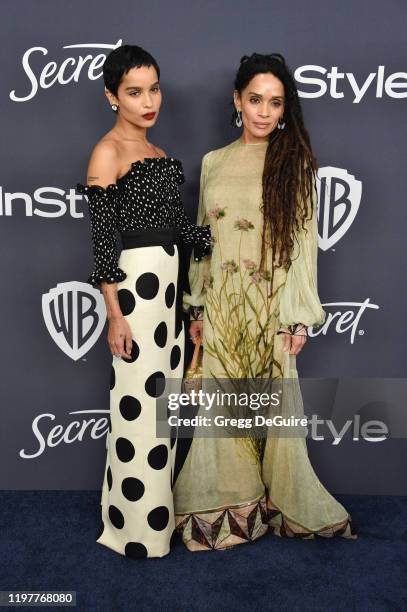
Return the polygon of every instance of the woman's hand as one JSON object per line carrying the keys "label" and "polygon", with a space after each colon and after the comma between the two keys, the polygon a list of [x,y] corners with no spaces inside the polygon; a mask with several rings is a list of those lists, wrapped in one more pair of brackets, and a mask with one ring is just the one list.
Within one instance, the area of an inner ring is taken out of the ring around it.
{"label": "woman's hand", "polygon": [[298,355],[302,349],[307,340],[307,331],[305,326],[301,326],[303,327],[299,329],[293,334],[286,328],[281,329],[284,333],[284,339],[283,352],[289,350],[289,355]]}
{"label": "woman's hand", "polygon": [[128,359],[131,357],[132,345],[132,333],[128,322],[123,316],[113,317],[109,319],[108,341],[109,347],[113,356],[120,356]]}
{"label": "woman's hand", "polygon": [[200,338],[203,344],[203,321],[201,320],[195,320],[193,321],[192,321],[189,328],[189,332],[191,339],[194,344],[196,344],[199,338]]}

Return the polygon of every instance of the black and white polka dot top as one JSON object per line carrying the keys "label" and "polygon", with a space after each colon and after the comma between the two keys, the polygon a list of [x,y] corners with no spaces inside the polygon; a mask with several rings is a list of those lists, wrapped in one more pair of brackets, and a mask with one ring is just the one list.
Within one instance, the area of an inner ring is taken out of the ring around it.
{"label": "black and white polka dot top", "polygon": [[211,234],[209,225],[197,226],[191,223],[187,217],[180,195],[179,187],[185,180],[181,161],[171,157],[155,157],[133,162],[128,172],[117,180],[116,184],[109,184],[106,188],[96,185],[89,186],[77,183],[76,191],[87,195],[88,199],[93,245],[94,269],[86,281],[97,286],[103,281],[110,283],[119,282],[125,279],[127,275],[118,265],[118,255],[116,239],[116,231],[129,231],[134,229],[178,227],[180,231],[180,239],[184,245],[194,246],[194,260],[199,260],[211,250]]}

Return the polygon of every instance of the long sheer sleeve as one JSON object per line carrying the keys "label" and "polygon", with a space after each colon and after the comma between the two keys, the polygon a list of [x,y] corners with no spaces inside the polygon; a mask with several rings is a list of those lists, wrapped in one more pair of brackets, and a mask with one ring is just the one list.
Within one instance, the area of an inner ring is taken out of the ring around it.
{"label": "long sheer sleeve", "polygon": [[93,249],[94,268],[87,280],[87,282],[94,286],[99,286],[102,281],[109,283],[113,283],[123,281],[127,275],[122,269],[118,267],[118,255],[116,237],[116,210],[118,194],[118,188],[116,184],[111,184],[104,188],[97,185],[88,186],[78,183],[76,187],[77,191],[84,194],[88,197],[88,201]]}
{"label": "long sheer sleeve", "polygon": [[305,221],[307,232],[301,227],[294,244],[292,262],[287,274],[286,282],[282,289],[280,300],[280,321],[283,326],[302,324],[308,326],[321,327],[325,321],[326,313],[322,307],[318,294],[317,271],[318,242],[317,199],[317,195],[314,187],[314,209],[312,218]]}
{"label": "long sheer sleeve", "polygon": [[[211,251],[203,251],[195,248],[191,258],[189,272],[189,282],[191,290],[191,294],[184,293],[183,302],[184,309],[190,311],[190,319],[202,319],[205,305],[206,291],[206,283],[209,282],[210,275]],[[197,226],[209,226],[209,220],[205,210],[204,199],[204,195],[209,163],[209,152],[202,159],[200,179],[200,183],[199,202],[197,216]]]}

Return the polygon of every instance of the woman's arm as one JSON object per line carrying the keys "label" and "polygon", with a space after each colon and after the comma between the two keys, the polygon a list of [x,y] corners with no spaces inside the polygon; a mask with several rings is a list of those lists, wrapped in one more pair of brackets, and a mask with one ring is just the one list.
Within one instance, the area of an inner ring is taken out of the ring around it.
{"label": "woman's arm", "polygon": [[89,163],[87,177],[87,185],[77,184],[77,190],[87,195],[91,225],[93,249],[94,267],[92,274],[88,278],[89,283],[96,286],[100,286],[101,282],[115,283],[125,279],[126,275],[117,265],[118,257],[116,239],[116,216],[119,192],[116,182],[118,158],[114,148],[110,143],[99,143],[94,149]]}
{"label": "woman's arm", "polygon": [[301,323],[306,326],[322,326],[325,320],[326,314],[322,307],[318,294],[317,273],[318,231],[316,205],[312,218],[305,222],[306,232],[302,227],[297,235],[298,245],[296,240],[295,242],[293,258],[287,274],[286,282],[282,289],[280,304],[280,323],[285,326]]}
{"label": "woman's arm", "polygon": [[[321,327],[325,321],[326,313],[322,307],[318,293],[317,270],[318,244],[317,193],[314,186],[312,194],[314,205],[312,217],[304,222],[305,229],[301,226],[294,243],[291,266],[288,271],[286,282],[283,287],[280,298],[280,322],[282,326],[281,331],[286,330],[291,326],[298,326],[290,328],[294,334],[293,339],[298,338],[300,351],[305,340],[301,335],[306,333],[306,327]],[[285,346],[289,343],[289,334],[287,334]]]}
{"label": "woman's arm", "polygon": [[[205,281],[209,278],[211,258],[211,251],[197,247],[191,257],[189,272],[189,281],[191,290],[191,294],[184,293],[183,302],[184,309],[189,311],[191,320],[202,320],[205,304],[206,294]],[[203,157],[201,167],[199,201],[196,225],[202,227],[209,227],[209,219],[206,214],[204,202],[204,194],[209,168],[209,153]]]}
{"label": "woman's arm", "polygon": [[92,152],[88,167],[86,186],[78,184],[79,190],[88,195],[93,247],[94,269],[88,280],[93,285],[100,286],[105,301],[107,317],[109,322],[108,342],[112,355],[120,355],[127,358],[131,355],[132,343],[132,336],[130,328],[121,311],[117,293],[117,282],[125,279],[126,275],[117,265],[116,225],[115,196],[117,196],[117,166],[118,160],[116,150],[108,143],[99,143]]}

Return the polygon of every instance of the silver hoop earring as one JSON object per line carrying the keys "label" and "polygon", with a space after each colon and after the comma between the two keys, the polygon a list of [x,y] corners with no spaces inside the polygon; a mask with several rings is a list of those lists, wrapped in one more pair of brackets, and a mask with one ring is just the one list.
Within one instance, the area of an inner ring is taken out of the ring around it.
{"label": "silver hoop earring", "polygon": [[241,111],[238,111],[237,109],[236,113],[237,113],[236,117],[235,122],[236,127],[241,127],[243,123],[242,119],[242,115]]}
{"label": "silver hoop earring", "polygon": [[118,109],[118,105],[114,104],[112,104],[111,107],[114,112],[116,112]]}
{"label": "silver hoop earring", "polygon": [[285,128],[285,124],[286,125],[284,121],[283,120],[281,124],[280,121],[279,121],[277,125],[278,129],[282,129],[281,130]]}

